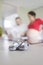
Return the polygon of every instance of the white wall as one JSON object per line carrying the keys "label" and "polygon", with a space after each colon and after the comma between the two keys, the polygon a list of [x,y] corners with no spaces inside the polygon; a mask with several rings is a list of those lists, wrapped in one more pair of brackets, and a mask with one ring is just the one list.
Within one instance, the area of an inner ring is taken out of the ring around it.
{"label": "white wall", "polygon": [[36,12],[38,18],[42,18],[43,20],[43,7],[33,10]]}
{"label": "white wall", "polygon": [[[22,19],[24,23],[28,24],[29,22],[27,14],[30,10],[31,12],[31,9],[27,8],[24,8],[20,7],[18,11],[18,13]],[[39,7],[41,8],[34,9],[33,11],[35,11],[37,15],[36,16],[36,17],[41,18],[43,19],[43,7]]]}
{"label": "white wall", "polygon": [[[26,9],[20,8],[18,12],[18,13],[23,20],[23,22],[27,22],[28,24],[29,20],[28,22],[27,12],[31,10],[24,8]],[[38,18],[42,18],[43,20],[43,7],[33,10],[36,12]],[[2,26],[2,21],[0,21],[0,26]]]}
{"label": "white wall", "polygon": [[[5,28],[9,28],[10,26],[10,28],[15,25],[16,25],[15,20],[15,18],[19,16],[16,12],[15,14],[13,14],[5,18],[4,22],[4,26]],[[7,24],[8,24],[8,25],[7,26]]]}
{"label": "white wall", "polygon": [[2,0],[0,0],[0,26],[2,26]]}

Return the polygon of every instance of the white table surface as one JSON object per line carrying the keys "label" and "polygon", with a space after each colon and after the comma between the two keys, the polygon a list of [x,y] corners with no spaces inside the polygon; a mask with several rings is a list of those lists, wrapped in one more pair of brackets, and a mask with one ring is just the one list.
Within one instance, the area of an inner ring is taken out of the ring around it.
{"label": "white table surface", "polygon": [[14,52],[9,51],[8,46],[12,43],[5,40],[3,41],[4,40],[0,40],[0,65],[43,65],[43,42],[42,44],[30,45],[27,51],[12,51]]}

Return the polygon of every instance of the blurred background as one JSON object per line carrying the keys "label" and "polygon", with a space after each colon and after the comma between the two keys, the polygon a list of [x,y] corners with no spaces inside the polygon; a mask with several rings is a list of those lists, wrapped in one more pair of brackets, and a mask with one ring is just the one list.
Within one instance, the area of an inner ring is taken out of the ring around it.
{"label": "blurred background", "polygon": [[11,28],[11,26],[15,25],[15,17],[20,16],[21,18],[23,23],[26,23],[26,26],[29,22],[28,20],[27,13],[28,11],[32,10],[36,12],[38,18],[41,17],[39,18],[43,19],[43,0],[38,1],[40,0],[0,0],[0,25],[3,29],[4,30],[6,28]]}
{"label": "blurred background", "polygon": [[[43,19],[43,0],[40,0],[40,1],[39,0],[0,0],[0,26],[2,26],[2,27],[4,26],[5,28],[7,23],[8,24],[8,23],[12,23],[12,26],[15,20],[15,18],[16,16],[20,16],[22,18],[22,21],[25,23],[26,23],[26,24],[30,22],[28,21],[27,13],[28,11],[33,10],[36,12],[38,18],[39,17]],[[12,22],[13,22],[13,23]]]}
{"label": "blurred background", "polygon": [[[25,23],[28,23],[28,19],[27,14],[28,11],[33,10],[37,13],[37,17],[39,17],[43,19],[43,0],[38,1],[40,0],[0,0],[0,26],[2,26],[3,28],[4,20],[7,20],[14,21],[14,16],[18,16],[18,15],[23,19],[21,20]],[[2,24],[2,22],[3,22],[3,23]]]}

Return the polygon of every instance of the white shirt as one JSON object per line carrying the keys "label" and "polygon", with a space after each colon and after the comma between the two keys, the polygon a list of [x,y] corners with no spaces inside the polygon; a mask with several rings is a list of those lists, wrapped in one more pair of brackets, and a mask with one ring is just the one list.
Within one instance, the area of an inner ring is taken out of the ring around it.
{"label": "white shirt", "polygon": [[22,25],[17,25],[11,28],[8,32],[10,35],[11,33],[13,37],[16,38],[20,38],[21,37],[21,33],[26,32],[27,28],[28,27],[24,24],[20,24]]}

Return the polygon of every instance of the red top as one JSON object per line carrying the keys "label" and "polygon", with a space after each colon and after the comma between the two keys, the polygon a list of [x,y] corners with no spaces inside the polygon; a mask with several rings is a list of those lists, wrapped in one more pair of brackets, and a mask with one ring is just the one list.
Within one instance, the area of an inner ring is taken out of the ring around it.
{"label": "red top", "polygon": [[40,25],[42,24],[43,26],[43,21],[42,20],[38,18],[39,19],[36,19],[32,24],[31,22],[28,26],[28,29],[34,29],[39,31],[40,29]]}

